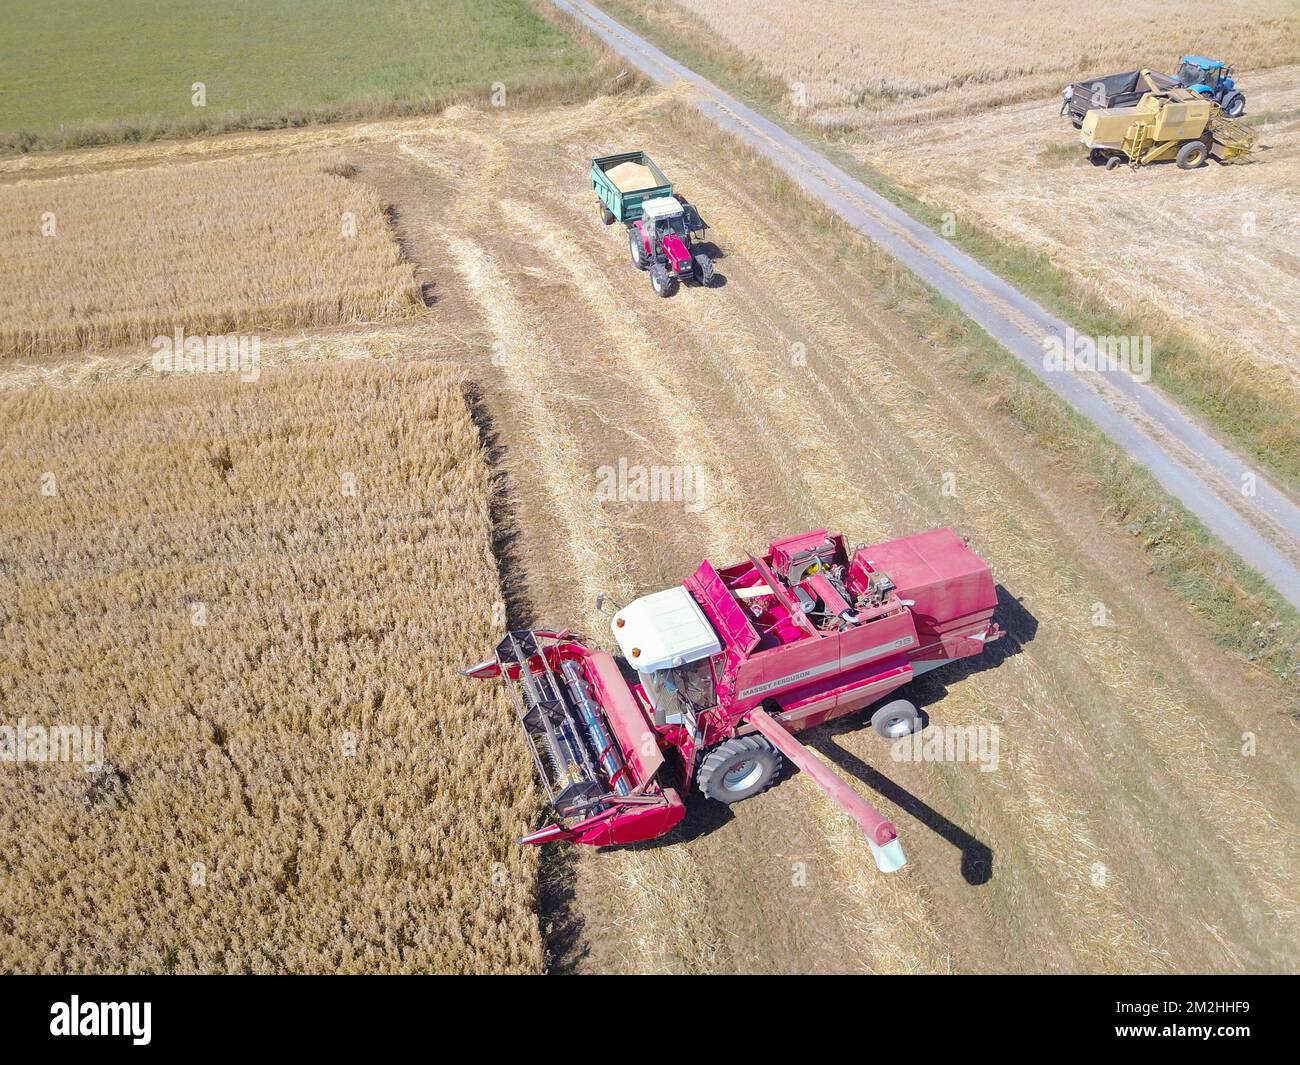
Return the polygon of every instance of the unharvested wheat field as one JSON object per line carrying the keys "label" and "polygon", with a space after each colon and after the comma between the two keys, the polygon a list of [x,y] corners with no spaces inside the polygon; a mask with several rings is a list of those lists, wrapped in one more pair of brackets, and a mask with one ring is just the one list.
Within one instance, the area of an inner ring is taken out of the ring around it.
{"label": "unharvested wheat field", "polygon": [[0,358],[126,344],[147,345],[156,335],[173,336],[176,330],[199,336],[373,320],[404,315],[419,303],[420,292],[388,229],[382,204],[370,189],[351,183],[327,156],[218,161],[201,167],[154,167],[0,185],[0,241],[5,247],[0,276],[7,297],[0,305]]}
{"label": "unharvested wheat field", "polygon": [[185,377],[83,388],[32,388],[8,395],[0,413],[0,556],[6,592],[0,600],[0,716],[6,724],[78,724],[102,729],[104,768],[93,774],[74,764],[5,763],[0,780],[0,970],[31,972],[242,972],[537,971],[543,962],[536,906],[537,854],[509,843],[536,815],[530,764],[501,691],[464,685],[453,668],[489,644],[500,599],[489,516],[492,482],[458,372],[431,364],[314,362],[242,383],[233,378]]}
{"label": "unharvested wheat field", "polygon": [[[221,145],[135,147],[94,154],[105,169],[218,165],[226,154],[340,153],[380,201],[394,206],[400,246],[434,286],[434,302],[409,320],[267,340],[267,369],[255,385],[159,381],[142,352],[45,357],[38,368],[0,365],[6,407],[27,429],[8,446],[5,504],[34,528],[10,551],[27,575],[19,598],[60,654],[27,641],[3,688],[10,717],[82,703],[74,669],[101,671],[114,721],[156,690],[185,706],[174,729],[197,733],[213,769],[195,782],[244,829],[245,895],[221,896],[255,917],[247,968],[367,968],[396,916],[402,967],[497,967],[674,972],[1274,971],[1290,967],[1300,941],[1299,859],[1290,830],[1300,816],[1293,687],[1219,648],[1151,568],[1159,510],[1115,519],[1048,450],[1028,446],[1005,404],[963,376],[960,337],[892,262],[844,235],[816,229],[743,153],[719,153],[717,130],[681,110],[672,91],[527,112],[453,108],[436,119],[247,135]],[[864,543],[944,524],[969,535],[1003,587],[998,617],[1008,634],[972,668],[922,679],[912,695],[939,724],[998,726],[1003,737],[1001,769],[984,774],[975,765],[898,763],[859,717],[805,734],[805,740],[900,827],[910,862],[882,878],[858,829],[797,774],[755,799],[726,809],[695,797],[684,825],[656,845],[612,850],[518,852],[509,837],[538,823],[525,749],[490,685],[457,681],[453,670],[490,654],[500,621],[474,611],[498,596],[489,553],[496,543],[516,625],[575,628],[612,644],[592,600],[602,590],[624,600],[673,584],[705,558],[730,563],[777,536],[826,525]],[[220,833],[172,779],[157,781],[142,725],[120,788],[162,813],[140,829],[164,842],[133,850],[120,898],[178,896],[163,927],[132,906],[128,926],[160,948],[129,963],[140,968],[242,966],[210,952],[223,927],[187,878]],[[592,155],[652,144],[654,157],[711,224],[721,285],[660,300],[628,262],[625,238],[597,221],[587,175]],[[495,539],[483,492],[463,508],[415,491],[443,467],[429,423],[417,417],[429,368],[400,369],[413,352],[457,362],[472,382],[502,492]],[[40,841],[20,882],[32,921],[4,924],[9,944],[30,924],[43,937],[14,967],[55,969],[72,964],[58,945],[113,937],[84,900],[96,884],[66,852]],[[102,873],[114,865],[112,776],[87,807],[85,778],[26,768],[3,779],[29,817],[4,822],[15,835],[44,801],[63,803],[53,838]],[[621,462],[703,467],[704,505],[596,501],[599,469]],[[363,763],[331,763],[339,729],[387,738],[389,754],[340,813],[333,796]],[[72,530],[53,537],[47,526],[88,478],[123,484]],[[119,629],[156,654],[120,671],[109,654]],[[280,389],[267,406],[231,407],[240,389]],[[370,948],[320,947],[342,924]],[[208,658],[215,633],[256,646]],[[295,451],[293,428],[316,413],[319,431]],[[495,861],[506,863],[509,900],[491,893]],[[207,596],[207,630],[190,626],[189,603]],[[437,731],[444,721],[475,732],[462,747]],[[57,500],[38,494],[49,470],[61,470]],[[358,472],[356,499],[337,493],[345,471]],[[462,927],[486,930],[471,943],[440,937]],[[482,594],[462,587],[467,550]],[[422,927],[443,949],[406,946]],[[957,469],[960,490],[945,494],[943,471]],[[1241,756],[1244,731],[1257,737],[1257,755]],[[359,847],[388,859],[365,868]],[[174,408],[179,429],[156,429]],[[1111,623],[1092,624],[1100,600]]]}

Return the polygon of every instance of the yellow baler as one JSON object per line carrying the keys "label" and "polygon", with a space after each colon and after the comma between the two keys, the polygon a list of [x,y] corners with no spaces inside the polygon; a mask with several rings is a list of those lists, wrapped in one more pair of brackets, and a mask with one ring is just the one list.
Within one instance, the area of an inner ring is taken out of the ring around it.
{"label": "yellow baler", "polygon": [[1257,134],[1244,124],[1226,117],[1215,103],[1188,89],[1174,88],[1163,92],[1147,94],[1132,107],[1091,109],[1085,116],[1079,136],[1093,162],[1111,169],[1126,161],[1135,166],[1173,158],[1182,170],[1202,166],[1210,156],[1226,161],[1248,153],[1256,144]]}

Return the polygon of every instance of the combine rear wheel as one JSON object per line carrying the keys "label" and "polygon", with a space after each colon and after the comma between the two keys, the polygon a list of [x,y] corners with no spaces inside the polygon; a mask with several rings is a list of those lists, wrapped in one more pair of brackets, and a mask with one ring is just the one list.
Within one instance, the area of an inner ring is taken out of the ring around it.
{"label": "combine rear wheel", "polygon": [[1188,141],[1179,149],[1176,159],[1177,166],[1181,169],[1195,169],[1204,165],[1208,157],[1208,150],[1206,145],[1202,140]]}
{"label": "combine rear wheel", "polygon": [[894,741],[915,732],[922,726],[919,713],[913,704],[906,700],[898,699],[884,705],[872,713],[871,722],[873,728],[880,736]]}
{"label": "combine rear wheel", "polygon": [[760,735],[748,735],[727,740],[713,748],[703,759],[697,777],[700,790],[706,797],[727,804],[735,803],[759,793],[774,783],[782,768],[782,756]]}

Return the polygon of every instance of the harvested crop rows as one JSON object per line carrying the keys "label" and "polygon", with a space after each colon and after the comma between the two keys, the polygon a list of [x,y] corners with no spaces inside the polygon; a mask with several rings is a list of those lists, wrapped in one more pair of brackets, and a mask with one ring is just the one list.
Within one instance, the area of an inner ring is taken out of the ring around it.
{"label": "harvested crop rows", "polygon": [[[511,566],[522,572],[532,622],[605,633],[591,600],[598,589],[625,599],[673,583],[702,557],[729,562],[775,535],[826,523],[863,542],[947,522],[969,534],[1005,586],[1002,620],[1013,632],[984,669],[922,683],[919,693],[937,722],[1000,725],[1005,744],[1002,769],[896,763],[859,720],[813,733],[810,741],[897,820],[913,861],[898,878],[878,877],[864,842],[840,815],[798,779],[730,810],[696,806],[669,845],[563,857],[556,875],[576,878],[576,920],[586,928],[559,963],[582,968],[763,971],[1113,970],[1281,968],[1296,942],[1295,849],[1286,839],[1300,797],[1288,766],[1298,742],[1277,686],[1230,663],[1150,578],[1128,535],[1101,519],[1044,457],[1017,445],[1015,429],[952,377],[942,334],[919,339],[888,283],[889,263],[842,273],[837,246],[810,244],[792,215],[768,202],[743,158],[723,158],[711,131],[678,112],[600,102],[541,118],[452,113],[436,127],[357,154],[361,175],[404,211],[403,243],[426,265],[449,251],[438,314],[477,324],[478,372],[501,444],[521,537]],[[629,263],[622,232],[600,227],[585,174],[589,158],[632,144],[655,144],[655,158],[715,228],[723,286],[659,300]],[[705,504],[595,501],[598,471],[620,463],[704,466]],[[511,159],[527,152],[533,180],[526,196],[511,181]],[[1255,760],[1240,756],[1244,729],[1261,738]],[[943,495],[944,471],[959,470],[956,496]],[[1106,604],[1109,626],[1092,624],[1096,602]]]}

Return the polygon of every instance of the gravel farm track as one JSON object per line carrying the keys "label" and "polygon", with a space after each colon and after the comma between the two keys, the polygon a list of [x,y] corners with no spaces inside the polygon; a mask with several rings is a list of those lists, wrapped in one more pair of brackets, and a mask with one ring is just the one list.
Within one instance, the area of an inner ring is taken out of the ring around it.
{"label": "gravel farm track", "polygon": [[[570,626],[608,639],[592,600],[603,589],[622,600],[672,584],[704,558],[730,563],[779,535],[825,525],[864,543],[942,524],[956,527],[995,568],[1007,637],[971,666],[941,671],[916,684],[915,697],[936,724],[999,726],[1000,767],[892,762],[885,744],[857,717],[804,737],[898,824],[910,864],[897,876],[880,876],[857,829],[798,775],[734,809],[695,800],[684,826],[660,842],[617,850],[551,851],[541,898],[556,971],[1273,971],[1292,967],[1300,934],[1297,902],[1300,738],[1282,686],[1215,647],[1183,606],[1150,575],[1138,547],[1045,455],[1023,444],[988,396],[944,370],[942,342],[920,336],[882,273],[872,285],[845,269],[833,236],[805,229],[793,208],[768,200],[743,158],[717,151],[716,134],[667,90],[542,111],[453,109],[433,118],[237,136],[40,159],[0,169],[0,181],[87,166],[155,166],[212,155],[341,151],[389,205],[406,254],[419,265],[430,308],[415,323],[268,339],[263,358],[446,358],[470,369],[486,436],[502,475],[501,559],[517,624]],[[591,156],[643,144],[712,225],[722,283],[660,300],[630,263],[621,229],[601,227],[586,176]],[[620,463],[702,466],[705,504],[596,502],[597,469]],[[144,355],[103,359],[81,374],[136,372]],[[4,369],[4,377],[63,375],[74,363]],[[1255,735],[1255,755],[1242,754],[1244,732]],[[1099,602],[1111,623],[1092,624]]]}

